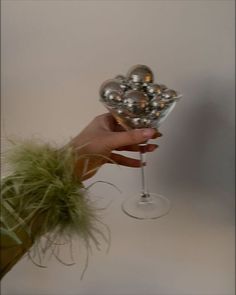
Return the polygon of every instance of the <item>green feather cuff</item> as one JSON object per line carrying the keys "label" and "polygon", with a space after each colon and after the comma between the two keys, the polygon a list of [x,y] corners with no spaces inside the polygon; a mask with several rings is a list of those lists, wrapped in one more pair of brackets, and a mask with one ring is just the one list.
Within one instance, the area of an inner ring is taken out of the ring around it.
{"label": "green feather cuff", "polygon": [[[1,199],[1,206],[3,207],[1,219],[1,234],[8,235],[17,243],[21,243],[20,238],[16,235],[17,229],[22,228],[27,232],[37,248],[40,244],[42,254],[49,251],[61,261],[59,257],[55,253],[55,249],[62,237],[71,243],[72,236],[77,235],[84,241],[87,251],[90,247],[93,241],[98,248],[99,242],[99,236],[107,241],[109,240],[99,225],[107,226],[101,222],[99,214],[100,209],[96,208],[91,200],[88,196],[86,189],[74,173],[75,164],[78,158],[72,147],[68,146],[62,149],[58,149],[48,144],[41,144],[33,142],[24,142],[15,145],[7,154],[6,161],[10,168],[10,174],[3,179],[1,185],[2,192]],[[42,245],[41,240],[42,235],[47,236],[47,242]],[[10,216],[14,216],[15,223],[13,225]],[[42,263],[37,263],[42,266]]]}

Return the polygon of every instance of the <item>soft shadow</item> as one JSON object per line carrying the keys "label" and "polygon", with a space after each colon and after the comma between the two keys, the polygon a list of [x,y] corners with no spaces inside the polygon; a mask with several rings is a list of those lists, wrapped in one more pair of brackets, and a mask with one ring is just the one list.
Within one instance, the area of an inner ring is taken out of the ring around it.
{"label": "soft shadow", "polygon": [[[165,125],[162,130],[165,132],[165,128],[171,129],[168,133],[170,137],[165,145],[164,160],[158,158],[158,170],[161,168],[159,164],[164,165],[166,173],[164,181],[172,185],[184,187],[200,187],[223,191],[231,193],[234,192],[234,148],[235,144],[234,129],[234,104],[234,90],[232,81],[219,81],[213,78],[209,78],[208,81],[199,81],[197,86],[200,91],[190,92],[191,87],[183,100],[179,104],[178,109],[175,118],[177,126]],[[179,113],[180,118],[176,117]]]}

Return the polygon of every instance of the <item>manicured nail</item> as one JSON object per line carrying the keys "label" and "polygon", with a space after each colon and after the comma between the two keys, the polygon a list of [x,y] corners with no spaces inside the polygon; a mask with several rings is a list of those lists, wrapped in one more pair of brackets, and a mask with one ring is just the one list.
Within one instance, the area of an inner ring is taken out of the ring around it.
{"label": "manicured nail", "polygon": [[151,152],[155,151],[158,147],[158,145],[154,145],[156,146],[152,146],[149,148],[149,152]]}
{"label": "manicured nail", "polygon": [[142,131],[143,135],[145,138],[146,139],[151,139],[155,132],[155,130],[151,128],[146,128],[148,129],[143,129]]}

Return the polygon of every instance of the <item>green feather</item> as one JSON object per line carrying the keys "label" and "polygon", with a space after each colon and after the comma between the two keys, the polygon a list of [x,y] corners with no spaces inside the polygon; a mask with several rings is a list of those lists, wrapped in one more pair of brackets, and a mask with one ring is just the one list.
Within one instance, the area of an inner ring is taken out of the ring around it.
{"label": "green feather", "polygon": [[[86,189],[74,173],[75,164],[78,158],[72,147],[67,146],[61,150],[48,144],[37,143],[34,141],[29,141],[15,144],[7,153],[5,160],[10,167],[10,174],[3,179],[1,185],[2,192],[1,199],[2,203],[7,202],[14,210],[14,214],[27,225],[32,238],[38,246],[40,242],[42,235],[47,234],[52,240],[51,247],[42,247],[42,252],[52,251],[52,247],[63,237],[70,240],[75,235],[79,236],[85,243],[86,248],[90,250],[92,242],[99,249],[99,245],[98,236],[109,242],[109,240],[100,228],[101,222],[98,212],[102,210],[97,209],[89,197]],[[10,225],[7,224],[8,216],[6,215],[1,217],[2,223],[1,233],[10,235],[17,243],[21,242],[14,232],[19,227],[23,225],[20,221]],[[37,232],[32,232],[32,221],[35,216],[43,216],[40,228]]]}

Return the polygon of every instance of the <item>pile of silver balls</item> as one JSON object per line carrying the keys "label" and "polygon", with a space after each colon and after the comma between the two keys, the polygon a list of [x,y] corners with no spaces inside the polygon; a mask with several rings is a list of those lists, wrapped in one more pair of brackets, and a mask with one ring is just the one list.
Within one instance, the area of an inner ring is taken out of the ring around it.
{"label": "pile of silver balls", "polygon": [[120,75],[117,76],[113,79],[109,79],[102,84],[100,88],[100,97],[102,102],[118,121],[122,125],[127,129],[134,128],[158,127],[160,123],[168,114],[173,107],[180,96],[176,91],[162,84],[154,83],[154,76],[152,70],[148,67],[144,65],[136,65],[131,67],[126,76]]}

